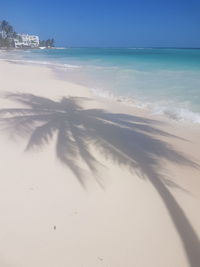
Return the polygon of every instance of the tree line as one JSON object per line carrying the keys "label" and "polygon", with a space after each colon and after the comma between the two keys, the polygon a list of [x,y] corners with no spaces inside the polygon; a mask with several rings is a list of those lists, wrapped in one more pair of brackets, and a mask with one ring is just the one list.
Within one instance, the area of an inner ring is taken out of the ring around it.
{"label": "tree line", "polygon": [[[15,44],[14,39],[20,40],[18,41],[21,42],[23,41],[21,36],[17,34],[12,25],[11,25],[5,20],[1,21],[0,22],[0,49],[1,47],[10,48],[14,48],[15,46]],[[42,40],[40,40],[39,45],[39,47],[43,47],[50,48],[55,46],[55,41],[52,37],[52,39]]]}
{"label": "tree line", "polygon": [[14,47],[14,38],[17,38],[17,34],[14,29],[7,21],[4,20],[0,22],[0,47],[5,47],[9,48],[10,47]]}
{"label": "tree line", "polygon": [[40,42],[39,46],[42,47],[46,47],[46,48],[50,47],[54,47],[55,45],[55,41],[53,37],[52,39],[42,40],[40,40]]}

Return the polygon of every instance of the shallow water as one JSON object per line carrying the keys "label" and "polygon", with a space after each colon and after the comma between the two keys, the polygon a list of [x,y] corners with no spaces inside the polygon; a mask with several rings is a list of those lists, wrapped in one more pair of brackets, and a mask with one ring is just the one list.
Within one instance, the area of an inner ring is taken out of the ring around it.
{"label": "shallow water", "polygon": [[64,70],[67,79],[78,82],[91,88],[95,93],[105,97],[109,97],[121,100],[142,107],[148,107],[155,113],[164,113],[175,119],[191,121],[200,123],[200,49],[173,49],[131,48],[69,48],[67,49],[33,50],[12,52],[8,55],[9,59],[21,60],[38,63],[47,64],[52,64]]}

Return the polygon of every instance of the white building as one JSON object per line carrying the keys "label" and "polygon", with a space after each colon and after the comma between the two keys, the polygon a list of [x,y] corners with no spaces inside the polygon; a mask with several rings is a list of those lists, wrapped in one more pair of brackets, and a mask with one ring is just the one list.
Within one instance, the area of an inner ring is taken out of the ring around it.
{"label": "white building", "polygon": [[0,37],[4,39],[7,37],[6,32],[4,31],[0,31]]}
{"label": "white building", "polygon": [[17,38],[14,39],[15,46],[16,48],[23,47],[30,47],[32,48],[39,47],[39,37],[34,35],[23,34],[19,34],[18,33]]}

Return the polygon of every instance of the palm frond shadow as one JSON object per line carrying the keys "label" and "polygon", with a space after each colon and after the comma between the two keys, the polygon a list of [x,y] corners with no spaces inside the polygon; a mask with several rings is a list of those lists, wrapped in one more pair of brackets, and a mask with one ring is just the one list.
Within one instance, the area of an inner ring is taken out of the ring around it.
{"label": "palm frond shadow", "polygon": [[156,121],[136,116],[121,114],[112,114],[100,109],[83,109],[80,104],[80,98],[67,98],[63,97],[60,101],[56,101],[46,98],[29,94],[8,94],[7,97],[22,104],[24,108],[0,109],[1,122],[17,135],[29,138],[26,150],[30,150],[36,147],[42,147],[46,145],[51,141],[52,137],[56,134],[56,153],[57,157],[64,165],[68,166],[81,183],[84,186],[84,170],[79,166],[78,159],[79,157],[94,174],[98,174],[98,165],[100,164],[91,152],[89,144],[93,144],[105,157],[110,159],[122,167],[127,167],[132,171],[136,171],[140,177],[148,179],[157,191],[164,203],[182,241],[190,266],[196,267],[200,261],[200,246],[199,239],[183,211],[168,188],[168,186],[179,186],[174,183],[169,181],[162,173],[163,169],[162,160],[166,160],[181,165],[199,168],[197,164],[177,151],[167,143],[159,139],[160,136],[165,136],[173,138],[179,138],[170,134],[155,127]]}
{"label": "palm frond shadow", "polygon": [[89,143],[93,143],[104,155],[121,165],[128,166],[131,170],[138,171],[141,177],[148,177],[149,172],[152,170],[160,171],[160,159],[165,159],[182,164],[190,166],[197,167],[195,163],[173,150],[168,144],[153,137],[151,135],[176,137],[158,129],[152,126],[156,121],[151,120],[135,116],[107,113],[100,109],[92,109],[86,110],[81,107],[79,103],[82,98],[67,98],[63,97],[59,102],[49,99],[29,94],[8,94],[7,97],[16,101],[25,106],[25,108],[1,109],[0,114],[2,116],[1,123],[5,123],[12,132],[17,135],[29,138],[26,149],[27,151],[38,147],[42,147],[48,144],[56,133],[57,137],[56,146],[56,155],[61,162],[70,168],[77,178],[84,184],[84,175],[76,160],[79,156],[84,161],[88,168],[93,172],[97,172],[98,163],[92,154],[89,149]]}

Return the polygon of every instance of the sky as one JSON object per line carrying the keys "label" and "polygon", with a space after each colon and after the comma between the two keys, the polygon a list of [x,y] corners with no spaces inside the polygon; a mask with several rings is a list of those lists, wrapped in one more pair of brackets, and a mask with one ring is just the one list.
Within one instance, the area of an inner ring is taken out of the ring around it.
{"label": "sky", "polygon": [[200,47],[200,0],[106,0],[32,0],[0,0],[0,20],[4,19],[10,22],[14,27],[17,32],[35,34],[39,35],[41,39],[45,39],[54,37],[57,46],[78,47],[181,47]]}

